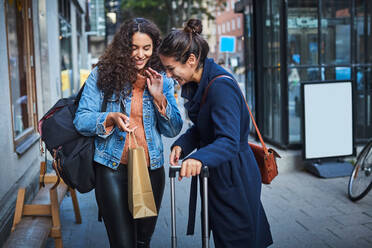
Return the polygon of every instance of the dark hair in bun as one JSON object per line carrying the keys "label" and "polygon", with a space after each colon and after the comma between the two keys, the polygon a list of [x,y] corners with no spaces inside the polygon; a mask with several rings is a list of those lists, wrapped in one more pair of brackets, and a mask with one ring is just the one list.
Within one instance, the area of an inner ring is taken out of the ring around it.
{"label": "dark hair in bun", "polygon": [[202,22],[200,20],[196,19],[189,19],[184,28],[184,32],[189,33],[195,34],[199,34],[199,36],[202,32]]}
{"label": "dark hair in bun", "polygon": [[200,20],[196,19],[191,19],[187,21],[187,22],[183,30],[174,30],[169,33],[163,40],[159,47],[158,53],[164,56],[170,57],[174,57],[176,61],[180,61],[183,65],[187,60],[191,54],[194,54],[198,60],[198,68],[202,67],[209,51],[209,46],[208,44],[201,35],[202,29],[202,24]]}

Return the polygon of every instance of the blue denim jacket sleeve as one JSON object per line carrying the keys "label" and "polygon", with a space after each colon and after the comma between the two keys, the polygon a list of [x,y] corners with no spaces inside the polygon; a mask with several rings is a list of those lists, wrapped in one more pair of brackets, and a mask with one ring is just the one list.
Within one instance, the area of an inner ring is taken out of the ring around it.
{"label": "blue denim jacket sleeve", "polygon": [[174,83],[173,79],[166,77],[166,75],[162,73],[163,77],[163,93],[166,98],[167,102],[166,111],[164,117],[158,110],[158,108],[154,107],[158,121],[158,127],[161,133],[162,134],[167,137],[175,137],[181,131],[183,122],[174,96]]}
{"label": "blue denim jacket sleeve", "polygon": [[94,68],[85,83],[84,89],[80,100],[78,108],[75,114],[74,125],[78,132],[85,136],[92,136],[96,135],[103,138],[106,138],[113,133],[114,129],[112,129],[108,134],[105,128],[104,123],[106,119],[109,112],[101,112],[101,107],[103,100],[103,95],[97,86],[96,81],[97,83],[98,73],[97,68]]}

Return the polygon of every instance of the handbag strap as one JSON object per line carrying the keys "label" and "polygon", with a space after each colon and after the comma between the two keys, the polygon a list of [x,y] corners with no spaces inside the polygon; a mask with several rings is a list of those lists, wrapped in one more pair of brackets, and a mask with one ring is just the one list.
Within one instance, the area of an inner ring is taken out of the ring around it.
{"label": "handbag strap", "polygon": [[[246,104],[246,106],[249,112],[251,119],[256,131],[260,141],[264,150],[265,154],[268,154],[268,150],[264,142],[260,132],[258,128],[252,113],[246,100],[244,96],[241,91],[240,91],[243,98]],[[221,78],[227,78],[231,79],[234,82],[236,82],[235,79],[227,75],[221,75],[214,77],[208,84],[205,90],[202,98],[201,105],[203,105],[206,99],[207,93],[208,95],[208,90],[211,85],[216,79]]]}

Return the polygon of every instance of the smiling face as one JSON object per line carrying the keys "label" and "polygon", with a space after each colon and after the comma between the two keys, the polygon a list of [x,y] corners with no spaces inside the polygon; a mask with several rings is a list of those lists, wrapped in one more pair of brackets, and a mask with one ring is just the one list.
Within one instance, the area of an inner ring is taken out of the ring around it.
{"label": "smiling face", "polygon": [[176,80],[181,86],[188,82],[193,81],[195,81],[193,77],[197,67],[197,61],[194,55],[192,53],[190,56],[187,61],[183,64],[179,61],[176,61],[174,57],[170,57],[166,56],[160,54],[159,56],[162,63],[166,70],[166,73],[167,77],[170,77]]}
{"label": "smiling face", "polygon": [[131,53],[132,58],[135,62],[135,66],[137,70],[142,70],[145,66],[149,60],[152,55],[153,51],[153,42],[150,36],[144,33],[137,32],[133,34],[132,41],[132,55]]}

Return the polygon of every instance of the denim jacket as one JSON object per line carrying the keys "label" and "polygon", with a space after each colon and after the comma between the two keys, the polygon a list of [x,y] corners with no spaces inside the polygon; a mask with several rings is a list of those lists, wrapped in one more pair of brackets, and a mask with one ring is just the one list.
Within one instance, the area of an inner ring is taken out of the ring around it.
{"label": "denim jacket", "polygon": [[[120,103],[122,100],[125,109],[125,113],[129,118],[132,94],[125,98],[122,97],[123,94],[115,94],[108,99],[106,112],[101,112],[101,106],[103,101],[104,95],[103,91],[99,90],[97,86],[98,71],[95,67],[85,82],[85,86],[75,115],[74,124],[78,132],[86,136],[95,136],[95,146],[94,161],[114,169],[118,168],[123,151],[127,132],[119,130],[116,126],[108,133],[105,128],[104,123],[109,112],[120,112]],[[150,157],[150,169],[156,169],[162,167],[164,162],[163,153],[163,146],[161,134],[167,137],[175,137],[180,131],[182,127],[182,119],[174,97],[173,79],[167,78],[163,73],[163,93],[167,101],[166,112],[165,116],[161,115],[156,107],[152,96],[146,87],[143,94],[143,124]]]}

